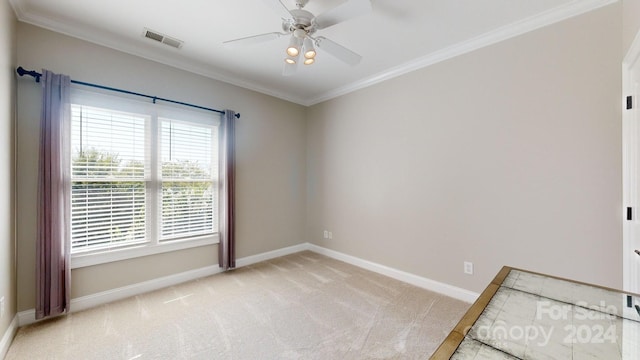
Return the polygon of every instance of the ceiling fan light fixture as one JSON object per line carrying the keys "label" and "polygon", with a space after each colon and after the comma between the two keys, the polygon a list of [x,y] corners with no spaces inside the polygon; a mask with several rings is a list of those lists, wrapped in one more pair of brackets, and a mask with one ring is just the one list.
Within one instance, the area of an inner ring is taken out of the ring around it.
{"label": "ceiling fan light fixture", "polygon": [[289,47],[288,47],[286,51],[287,55],[294,57],[298,56],[299,52],[300,51],[296,48],[291,46]]}
{"label": "ceiling fan light fixture", "polygon": [[223,43],[259,43],[289,35],[289,43],[285,50],[286,55],[284,60],[282,75],[287,76],[293,75],[301,62],[307,65],[314,64],[317,53],[316,47],[320,48],[328,54],[345,63],[354,66],[361,62],[362,56],[341,45],[321,36],[316,36],[316,32],[330,27],[352,18],[372,11],[371,0],[341,0],[342,4],[334,7],[317,16],[304,8],[311,0],[287,0],[286,3],[295,1],[297,9],[290,9],[280,0],[263,0],[279,14],[281,19],[281,32],[274,32],[262,34],[226,41]]}
{"label": "ceiling fan light fixture", "polygon": [[300,52],[300,48],[302,44],[302,39],[295,36],[292,36],[290,42],[290,43],[286,51],[287,54],[292,57],[296,57],[298,56]]}
{"label": "ceiling fan light fixture", "polygon": [[306,37],[303,42],[304,56],[307,59],[314,59],[316,55],[316,52],[313,45],[313,41],[308,37]]}

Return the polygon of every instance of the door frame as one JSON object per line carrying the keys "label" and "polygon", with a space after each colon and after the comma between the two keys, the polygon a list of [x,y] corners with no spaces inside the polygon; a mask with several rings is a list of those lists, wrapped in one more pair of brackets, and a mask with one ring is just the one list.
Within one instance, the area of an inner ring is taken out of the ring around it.
{"label": "door frame", "polygon": [[[625,56],[622,65],[623,105],[622,123],[623,165],[623,250],[623,290],[639,293],[637,285],[640,280],[638,276],[638,264],[633,255],[633,223],[640,220],[640,204],[636,203],[639,198],[638,189],[633,183],[640,183],[640,174],[638,152],[634,149],[640,149],[640,139],[638,133],[638,121],[634,120],[639,117],[638,113],[640,104],[638,97],[640,93],[636,93],[632,79],[632,71],[636,65],[640,70],[640,32],[638,32],[629,50]],[[633,110],[626,110],[626,97],[633,94]],[[633,207],[633,222],[626,219],[626,207]]]}

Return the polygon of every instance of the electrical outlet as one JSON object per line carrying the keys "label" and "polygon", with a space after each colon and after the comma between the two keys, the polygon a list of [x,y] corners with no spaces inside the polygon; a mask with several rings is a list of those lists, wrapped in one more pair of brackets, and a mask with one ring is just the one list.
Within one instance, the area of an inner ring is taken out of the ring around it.
{"label": "electrical outlet", "polygon": [[332,237],[332,233],[330,230],[328,233],[328,238],[330,239],[334,238]]}
{"label": "electrical outlet", "polygon": [[464,264],[464,273],[470,275],[472,275],[474,271],[473,266],[473,264],[474,263],[465,261]]}
{"label": "electrical outlet", "polygon": [[0,298],[0,318],[4,318],[5,314],[5,298],[4,296]]}
{"label": "electrical outlet", "polygon": [[328,239],[329,237],[329,232],[326,230],[324,230],[323,233],[323,237],[324,239]]}

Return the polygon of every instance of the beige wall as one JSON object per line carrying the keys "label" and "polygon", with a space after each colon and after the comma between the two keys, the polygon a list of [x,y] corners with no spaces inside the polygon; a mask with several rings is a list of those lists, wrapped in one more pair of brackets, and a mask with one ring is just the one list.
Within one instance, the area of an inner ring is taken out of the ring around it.
{"label": "beige wall", "polygon": [[14,222],[14,168],[15,80],[14,72],[16,61],[16,49],[15,36],[16,20],[12,10],[7,1],[1,1],[0,6],[0,155],[0,296],[5,298],[6,313],[0,320],[0,338],[4,335],[16,313],[15,231]]}
{"label": "beige wall", "polygon": [[[220,109],[230,108],[242,114],[237,124],[237,257],[244,257],[301,243],[304,239],[306,164],[306,127],[304,107],[136,57],[26,24],[20,23],[18,27],[18,63],[28,69],[46,68],[55,72],[68,74],[74,79],[116,87]],[[18,80],[18,148],[19,166],[17,171],[18,231],[18,310],[23,311],[34,307],[35,291],[34,259],[35,255],[35,207],[40,89],[32,80],[27,78]],[[209,246],[73,270],[72,297],[87,295],[168,275],[217,264],[217,246]]]}
{"label": "beige wall", "polygon": [[623,0],[622,18],[623,20],[623,52],[625,55],[628,51],[633,41],[640,30],[640,0]]}
{"label": "beige wall", "polygon": [[[620,70],[622,46],[621,3],[610,6],[306,109],[303,107],[22,23],[18,24],[18,64],[30,69],[47,68],[77,79],[239,112],[238,136],[238,257],[243,257],[309,241],[333,249],[439,281],[479,292],[501,266],[506,264],[621,288],[621,181]],[[40,88],[29,79],[18,79],[18,136],[17,207],[18,267],[17,310],[34,308],[35,202]],[[73,270],[72,297],[83,296],[218,263],[216,245]],[[477,275],[462,275],[462,261],[474,261]],[[321,240],[323,228],[333,231],[334,240]]]}
{"label": "beige wall", "polygon": [[[469,290],[480,292],[504,264],[594,283],[622,288],[621,173],[621,7],[618,3],[314,106],[308,111],[308,239],[318,245]],[[463,275],[464,260],[475,263],[475,276]],[[322,229],[333,231],[333,240],[322,240]]]}

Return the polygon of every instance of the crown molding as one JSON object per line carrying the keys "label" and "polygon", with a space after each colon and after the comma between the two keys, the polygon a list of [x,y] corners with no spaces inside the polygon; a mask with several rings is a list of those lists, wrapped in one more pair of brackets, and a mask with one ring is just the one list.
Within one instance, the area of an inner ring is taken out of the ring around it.
{"label": "crown molding", "polygon": [[244,81],[214,70],[209,66],[202,65],[160,54],[156,52],[143,49],[136,45],[124,41],[118,42],[104,35],[102,32],[87,28],[82,29],[82,35],[77,35],[77,28],[56,20],[31,14],[22,6],[22,2],[18,0],[9,0],[13,7],[19,21],[26,23],[74,38],[132,55],[199,75],[236,86],[298,104],[304,105],[305,99],[297,97],[295,95],[274,90],[249,81]]}
{"label": "crown molding", "polygon": [[456,57],[509,39],[568,19],[620,1],[618,0],[578,0],[565,5],[554,8],[537,15],[526,18],[440,50],[389,69],[372,76],[333,90],[313,99],[309,99],[304,105],[311,106],[376,84]]}
{"label": "crown molding", "polygon": [[124,42],[119,42],[109,39],[99,32],[88,29],[83,29],[83,36],[75,35],[72,27],[59,21],[32,15],[22,6],[22,2],[18,0],[9,0],[17,16],[20,21],[123,52],[149,60],[197,74],[206,77],[304,106],[311,106],[370,86],[453,58],[512,38],[615,3],[621,0],[575,0],[569,3],[507,25],[416,59],[391,68],[374,75],[326,92],[316,97],[310,98],[303,98],[294,94],[275,90],[253,82],[240,80],[229,75],[216,71],[208,66],[182,60],[150,51],[146,51],[135,45]]}

